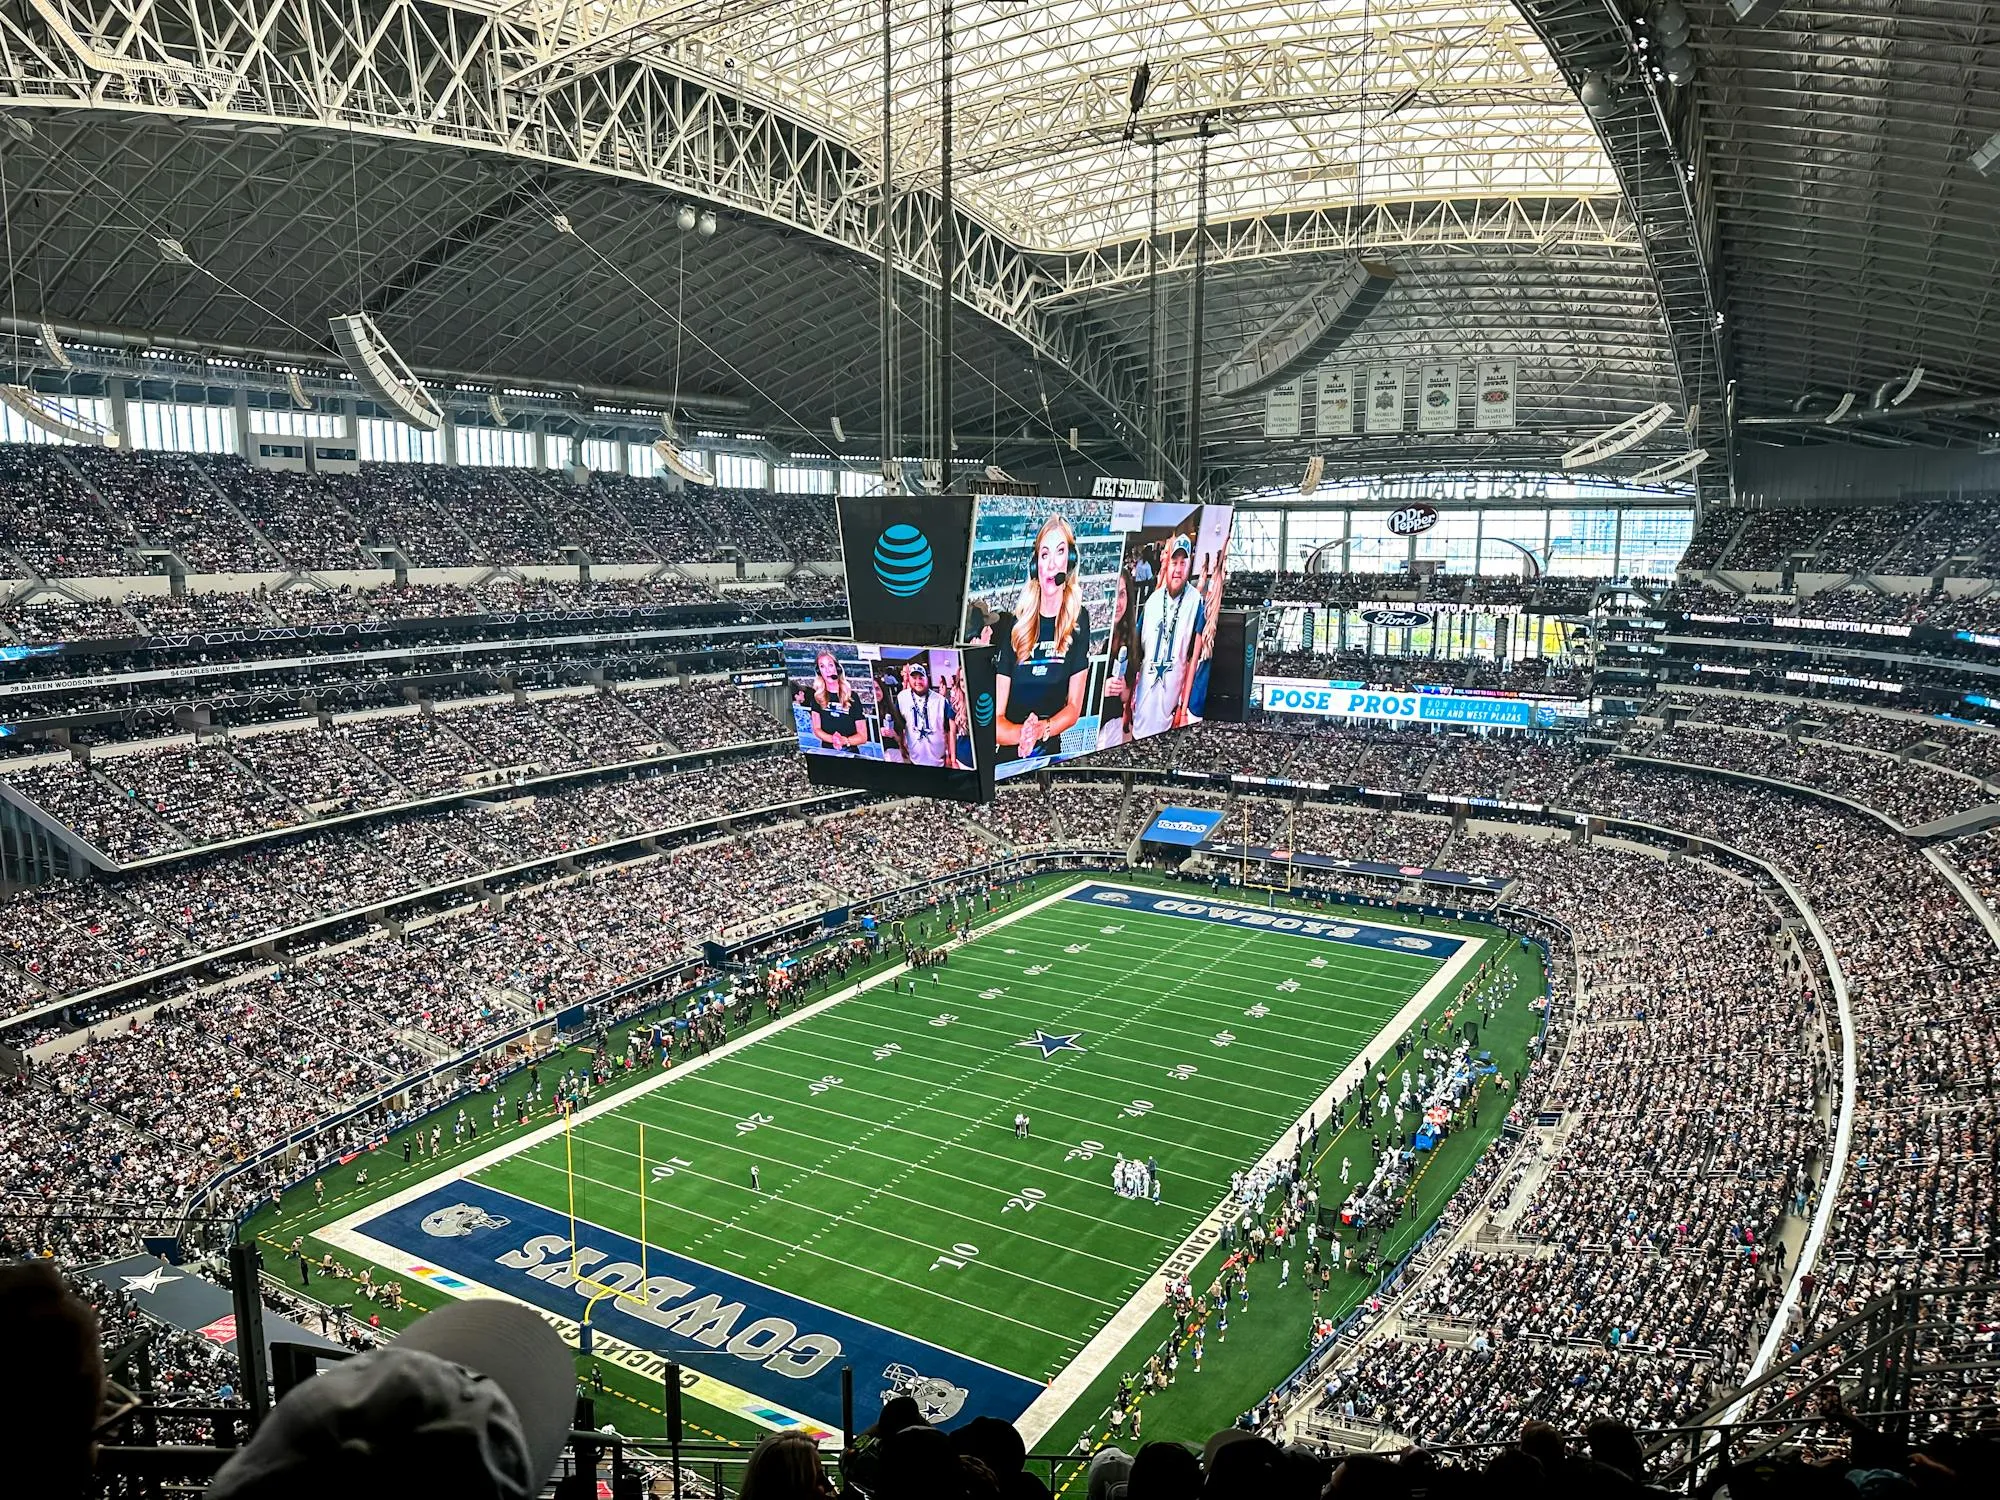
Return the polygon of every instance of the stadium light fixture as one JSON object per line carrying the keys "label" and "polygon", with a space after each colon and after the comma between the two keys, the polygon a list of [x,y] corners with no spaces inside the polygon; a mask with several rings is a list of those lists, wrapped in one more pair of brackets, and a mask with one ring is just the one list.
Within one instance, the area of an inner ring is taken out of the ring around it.
{"label": "stadium light fixture", "polygon": [[676,223],[679,229],[685,232],[694,229],[697,219],[697,213],[691,205],[681,205],[676,214]]}
{"label": "stadium light fixture", "polygon": [[696,232],[703,237],[710,237],[715,234],[718,226],[718,220],[716,214],[710,210],[701,212],[696,219]]}
{"label": "stadium light fixture", "polygon": [[58,398],[35,392],[23,385],[9,384],[0,387],[0,402],[33,427],[76,444],[112,448],[119,447],[118,433],[108,425],[91,420]]}
{"label": "stadium light fixture", "polygon": [[67,371],[73,369],[73,362],[62,345],[52,325],[45,322],[39,325],[38,333],[40,341],[51,363],[58,369]]}
{"label": "stadium light fixture", "polygon": [[677,445],[666,439],[660,439],[653,444],[654,450],[668,469],[686,482],[710,485],[717,483],[713,469],[699,467],[689,461]]}
{"label": "stadium light fixture", "polygon": [[1708,454],[1706,449],[1693,449],[1676,458],[1657,465],[1632,476],[1629,482],[1635,485],[1645,485],[1661,483],[1677,478],[1691,472],[1707,459]]}
{"label": "stadium light fixture", "polygon": [[1593,70],[1585,74],[1579,86],[1578,93],[1579,100],[1590,115],[1600,118],[1609,112],[1614,105],[1615,97],[1611,82],[1603,73]]}
{"label": "stadium light fixture", "polygon": [[333,316],[329,321],[339,353],[353,375],[374,400],[387,407],[407,424],[425,431],[436,431],[442,424],[444,411],[364,312]]}
{"label": "stadium light fixture", "polygon": [[1642,442],[1671,417],[1671,406],[1665,402],[1660,402],[1615,427],[1572,447],[1562,455],[1561,464],[1566,471],[1613,457]]}

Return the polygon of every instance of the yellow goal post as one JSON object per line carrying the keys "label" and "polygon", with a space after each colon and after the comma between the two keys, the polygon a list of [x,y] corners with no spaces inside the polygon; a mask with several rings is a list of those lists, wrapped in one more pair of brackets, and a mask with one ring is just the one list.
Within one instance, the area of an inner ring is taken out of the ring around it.
{"label": "yellow goal post", "polygon": [[[647,1262],[650,1247],[647,1225],[648,1191],[648,1165],[645,1123],[638,1122],[637,1166],[639,1277],[623,1286],[610,1283],[586,1273],[578,1264],[578,1175],[576,1162],[578,1147],[572,1109],[564,1117],[565,1167],[570,1225],[568,1270],[577,1288],[589,1293],[582,1324],[588,1326],[597,1304],[607,1298],[622,1299],[646,1307],[645,1289],[649,1273]],[[586,1183],[596,1180],[585,1176]]]}

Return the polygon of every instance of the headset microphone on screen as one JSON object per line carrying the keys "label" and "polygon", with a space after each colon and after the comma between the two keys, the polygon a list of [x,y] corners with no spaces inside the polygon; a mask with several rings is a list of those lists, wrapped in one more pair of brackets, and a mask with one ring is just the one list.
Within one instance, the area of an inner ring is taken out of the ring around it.
{"label": "headset microphone on screen", "polygon": [[1069,574],[1067,569],[1059,571],[1053,578],[1052,582],[1058,587],[1065,587],[1068,580]]}

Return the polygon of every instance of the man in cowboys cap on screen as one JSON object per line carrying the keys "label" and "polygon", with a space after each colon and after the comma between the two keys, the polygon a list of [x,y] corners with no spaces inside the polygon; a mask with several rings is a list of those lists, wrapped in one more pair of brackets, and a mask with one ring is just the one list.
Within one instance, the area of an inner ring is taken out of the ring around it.
{"label": "man in cowboys cap on screen", "polygon": [[897,695],[906,758],[911,765],[957,768],[955,708],[944,692],[933,689],[927,660],[919,656],[906,663],[902,671],[903,688]]}
{"label": "man in cowboys cap on screen", "polygon": [[1206,627],[1206,601],[1190,583],[1193,543],[1185,533],[1177,533],[1168,538],[1161,564],[1160,584],[1144,603],[1139,620],[1140,663],[1132,689],[1135,693],[1131,736],[1138,739],[1185,723],[1188,692],[1192,685],[1192,659]]}

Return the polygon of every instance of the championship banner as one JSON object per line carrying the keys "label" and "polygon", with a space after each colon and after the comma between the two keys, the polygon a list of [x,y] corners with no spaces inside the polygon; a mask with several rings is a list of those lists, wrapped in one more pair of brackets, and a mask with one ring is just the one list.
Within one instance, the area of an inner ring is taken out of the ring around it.
{"label": "championship banner", "polygon": [[1419,431],[1429,433],[1456,432],[1458,424],[1457,391],[1459,368],[1456,362],[1429,364],[1422,367],[1419,403]]}
{"label": "championship banner", "polygon": [[1366,433],[1372,435],[1401,433],[1404,427],[1404,390],[1407,368],[1400,365],[1376,365],[1368,369]]}
{"label": "championship banner", "polygon": [[1317,436],[1352,436],[1355,431],[1355,413],[1354,409],[1356,380],[1355,369],[1347,366],[1322,366],[1318,373],[1317,419]]}
{"label": "championship banner", "polygon": [[1477,383],[1475,428],[1480,431],[1494,431],[1512,429],[1516,424],[1516,361],[1482,361],[1477,367]]}
{"label": "championship banner", "polygon": [[1266,438],[1297,438],[1301,430],[1301,384],[1294,379],[1268,391],[1265,399],[1264,434]]}

